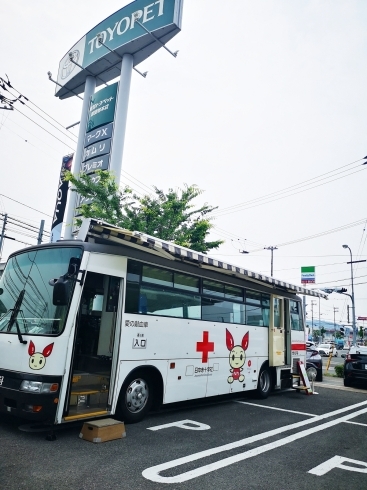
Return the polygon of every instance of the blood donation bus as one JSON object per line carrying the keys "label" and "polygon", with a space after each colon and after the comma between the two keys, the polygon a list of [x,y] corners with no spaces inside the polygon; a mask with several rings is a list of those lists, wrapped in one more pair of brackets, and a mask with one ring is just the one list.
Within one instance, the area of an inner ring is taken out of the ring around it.
{"label": "blood donation bus", "polygon": [[255,390],[259,397],[266,398],[271,390],[291,387],[297,361],[305,362],[306,346],[301,299],[298,294],[327,297],[321,293],[274,279],[215,259],[203,254],[136,232],[127,231],[95,220],[85,220],[76,240],[39,245],[18,251],[9,257],[0,284],[0,410],[29,420],[54,424],[115,414],[117,418],[131,423],[141,420],[152,406],[225,394]]}

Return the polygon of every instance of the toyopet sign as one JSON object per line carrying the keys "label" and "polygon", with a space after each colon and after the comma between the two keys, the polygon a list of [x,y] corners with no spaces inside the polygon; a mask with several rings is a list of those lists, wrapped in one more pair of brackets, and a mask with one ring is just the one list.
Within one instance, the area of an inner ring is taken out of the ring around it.
{"label": "toyopet sign", "polygon": [[315,284],[315,266],[308,266],[304,267],[301,267],[301,283],[304,284]]}
{"label": "toyopet sign", "polygon": [[[120,75],[121,57],[125,54],[133,54],[134,66],[142,62],[161,47],[161,43],[165,43],[174,37],[181,29],[182,8],[183,0],[135,0],[100,23],[79,40],[66,54],[60,62],[57,80],[56,96],[62,99],[83,92],[85,80],[88,75],[97,77],[97,85],[110,81]],[[101,36],[103,44],[99,44],[97,35]],[[156,41],[149,32],[153,34],[160,42]]]}

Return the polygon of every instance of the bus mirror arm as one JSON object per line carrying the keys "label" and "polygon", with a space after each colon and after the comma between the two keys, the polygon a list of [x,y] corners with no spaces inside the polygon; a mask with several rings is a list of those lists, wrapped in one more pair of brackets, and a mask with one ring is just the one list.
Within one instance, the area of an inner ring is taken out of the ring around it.
{"label": "bus mirror arm", "polygon": [[83,286],[86,272],[86,270],[80,270],[76,273],[81,273],[81,278],[79,279],[75,279],[75,281],[80,283],[80,286]]}

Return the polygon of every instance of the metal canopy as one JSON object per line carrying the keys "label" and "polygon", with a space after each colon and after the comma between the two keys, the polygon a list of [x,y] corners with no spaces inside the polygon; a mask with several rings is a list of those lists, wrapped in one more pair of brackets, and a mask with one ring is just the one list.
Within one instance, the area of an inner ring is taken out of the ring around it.
{"label": "metal canopy", "polygon": [[91,219],[85,219],[79,231],[78,238],[84,241],[101,240],[113,243],[142,249],[153,254],[172,260],[184,261],[202,268],[215,270],[220,273],[230,275],[260,284],[271,285],[275,288],[283,289],[300,294],[328,299],[328,295],[320,291],[313,290],[292,284],[230,264],[229,264],[193,250],[191,250],[140,232],[122,229],[104,222]]}

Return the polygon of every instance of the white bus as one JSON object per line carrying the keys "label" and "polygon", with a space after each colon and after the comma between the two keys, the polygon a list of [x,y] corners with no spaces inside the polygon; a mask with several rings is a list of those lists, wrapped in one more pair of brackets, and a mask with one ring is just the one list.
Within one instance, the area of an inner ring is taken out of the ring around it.
{"label": "white bus", "polygon": [[29,420],[57,424],[83,419],[114,415],[128,423],[140,421],[152,406],[225,394],[255,390],[259,397],[266,398],[271,390],[290,387],[297,360],[305,362],[305,335],[301,301],[297,293],[318,296],[318,293],[222,262],[200,253],[136,232],[124,230],[93,220],[85,220],[79,235],[81,239],[31,247],[12,254],[8,259],[0,284],[0,410]]}

